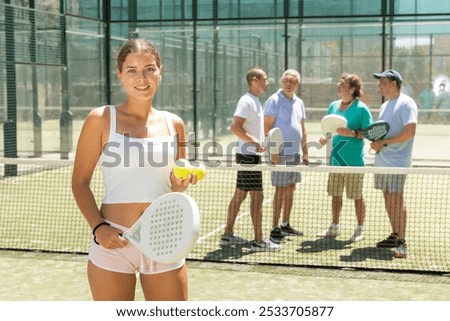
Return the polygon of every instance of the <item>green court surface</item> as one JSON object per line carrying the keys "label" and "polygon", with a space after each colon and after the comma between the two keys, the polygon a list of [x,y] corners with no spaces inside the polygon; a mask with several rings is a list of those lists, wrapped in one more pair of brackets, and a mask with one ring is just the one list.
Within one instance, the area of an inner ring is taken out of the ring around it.
{"label": "green court surface", "polygon": [[[380,193],[370,193],[372,184],[370,175],[366,184],[368,208],[367,218],[368,234],[363,242],[351,246],[344,241],[354,230],[354,211],[351,203],[347,202],[342,215],[343,235],[339,239],[326,241],[317,238],[315,234],[330,222],[329,201],[323,188],[326,176],[305,176],[305,182],[297,189],[295,214],[295,224],[301,226],[306,236],[287,243],[279,254],[265,256],[262,252],[248,255],[248,249],[221,249],[217,243],[223,230],[226,216],[226,208],[233,191],[234,174],[208,170],[205,180],[189,191],[201,206],[203,223],[198,246],[188,262],[190,279],[190,299],[195,301],[250,300],[266,301],[277,300],[332,300],[407,301],[411,300],[450,301],[450,238],[450,188],[441,188],[449,185],[448,176],[437,176],[430,181],[432,186],[411,179],[408,200],[411,210],[408,225],[409,251],[407,260],[393,260],[393,251],[379,251],[374,248],[375,243],[386,236],[389,228]],[[70,188],[70,165],[43,171],[31,172],[13,179],[0,180],[0,242],[4,248],[18,248],[62,252],[86,252],[90,234],[88,227],[75,205]],[[64,301],[75,300],[86,301],[91,299],[86,274],[86,255],[12,251],[0,251],[0,300],[45,300]],[[446,167],[450,165],[449,133],[443,125],[418,127],[415,149],[414,164],[419,165]],[[251,237],[250,219],[245,205],[235,228],[246,237]],[[270,199],[273,191],[266,180],[268,201],[264,206],[264,227],[266,232],[270,228],[271,206]],[[310,141],[317,141],[319,133],[317,124],[310,127]],[[95,193],[100,196],[102,191],[100,180],[96,175]],[[311,157],[323,157],[323,151],[311,149]],[[221,143],[226,144],[231,137],[221,137]],[[137,300],[143,300],[139,290]],[[374,156],[369,156],[368,163],[372,162]]]}
{"label": "green court surface", "polygon": [[[319,269],[242,264],[215,263],[188,261],[189,273],[189,299],[193,301],[450,301],[450,275],[373,272],[341,269]],[[0,256],[0,301],[87,301],[91,300],[86,274],[86,256],[82,255],[52,254],[27,252],[1,251]],[[143,301],[143,296],[138,288],[136,300]]]}

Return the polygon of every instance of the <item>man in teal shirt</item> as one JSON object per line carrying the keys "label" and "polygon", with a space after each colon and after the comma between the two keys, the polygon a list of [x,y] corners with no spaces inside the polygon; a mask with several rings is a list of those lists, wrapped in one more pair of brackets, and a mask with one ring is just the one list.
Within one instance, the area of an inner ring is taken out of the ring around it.
{"label": "man in teal shirt", "polygon": [[[366,104],[359,100],[363,93],[362,82],[359,76],[352,74],[343,74],[337,85],[338,95],[342,98],[331,103],[328,110],[328,114],[334,114],[342,116],[347,119],[347,127],[337,129],[337,135],[333,136],[332,147],[333,145],[330,161],[330,165],[335,166],[365,166],[364,145],[364,135],[363,130],[372,123],[372,116],[370,111]],[[332,223],[327,229],[322,232],[318,233],[318,237],[335,237],[340,235],[339,219],[343,203],[342,196],[345,187],[347,198],[354,200],[357,220],[357,227],[350,241],[354,242],[361,241],[364,237],[365,202],[362,194],[363,184],[363,178],[364,174],[358,173],[330,173],[328,180],[328,193],[332,198]],[[319,142],[324,146],[327,141],[326,137],[322,137]]]}

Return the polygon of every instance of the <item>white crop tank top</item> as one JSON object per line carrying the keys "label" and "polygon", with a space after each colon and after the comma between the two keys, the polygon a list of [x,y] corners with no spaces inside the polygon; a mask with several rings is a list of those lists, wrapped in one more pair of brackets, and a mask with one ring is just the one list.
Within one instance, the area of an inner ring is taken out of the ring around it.
{"label": "white crop tank top", "polygon": [[157,198],[171,191],[170,173],[171,173],[177,153],[177,146],[176,133],[172,122],[168,113],[164,112],[165,118],[169,133],[169,136],[146,138],[135,138],[126,136],[116,132],[116,111],[115,106],[110,105],[110,129],[108,141],[104,147],[100,159],[100,165],[102,170],[105,193],[103,200],[103,204],[124,203],[147,203],[152,202]]}

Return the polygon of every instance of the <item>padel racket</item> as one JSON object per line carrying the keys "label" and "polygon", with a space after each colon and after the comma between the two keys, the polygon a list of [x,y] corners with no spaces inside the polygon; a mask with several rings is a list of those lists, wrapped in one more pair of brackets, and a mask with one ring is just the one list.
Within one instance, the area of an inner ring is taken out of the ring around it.
{"label": "padel racket", "polygon": [[347,126],[347,120],[345,117],[338,115],[334,114],[331,114],[324,116],[321,121],[321,128],[324,136],[325,136],[327,132],[331,132],[334,135],[339,134],[335,131],[339,128],[346,128]]}
{"label": "padel racket", "polygon": [[266,138],[265,145],[269,153],[269,155],[279,155],[281,152],[283,147],[284,141],[284,137],[282,132],[281,129],[277,128],[272,128],[268,133]]}
{"label": "padel racket", "polygon": [[[364,130],[364,134],[366,138],[373,142],[374,141],[380,140],[384,138],[388,133],[390,128],[389,124],[385,121],[381,120],[374,122],[366,128]],[[369,151],[369,152],[373,149],[370,149]]]}
{"label": "padel racket", "polygon": [[147,257],[155,261],[163,263],[175,263],[186,257],[194,247],[198,237],[200,220],[199,208],[193,198],[183,193],[173,192],[164,195],[156,199],[144,212],[137,222],[128,230],[121,235],[133,244]]}

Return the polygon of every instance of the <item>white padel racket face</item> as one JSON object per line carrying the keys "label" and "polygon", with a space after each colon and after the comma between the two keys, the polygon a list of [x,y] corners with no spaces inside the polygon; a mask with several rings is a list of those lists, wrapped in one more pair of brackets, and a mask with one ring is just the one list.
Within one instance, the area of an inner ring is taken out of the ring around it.
{"label": "white padel racket face", "polygon": [[266,147],[270,155],[276,154],[276,155],[280,154],[284,143],[284,139],[282,131],[278,128],[272,128],[269,132],[266,139]]}
{"label": "white padel racket face", "polygon": [[344,116],[337,115],[331,114],[333,115],[327,115],[322,118],[321,123],[321,128],[324,136],[327,132],[331,132],[334,136],[338,133],[336,132],[337,128],[346,128],[347,126],[347,120]]}
{"label": "white padel racket face", "polygon": [[198,238],[200,217],[198,207],[195,201],[188,195],[181,193],[168,193],[155,200],[146,210],[141,217],[129,230],[124,233],[124,237],[140,249],[142,253],[151,259],[163,263],[175,263],[186,257],[192,250]]}

